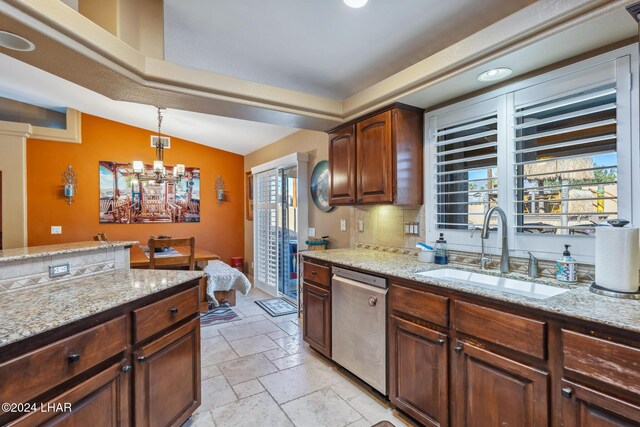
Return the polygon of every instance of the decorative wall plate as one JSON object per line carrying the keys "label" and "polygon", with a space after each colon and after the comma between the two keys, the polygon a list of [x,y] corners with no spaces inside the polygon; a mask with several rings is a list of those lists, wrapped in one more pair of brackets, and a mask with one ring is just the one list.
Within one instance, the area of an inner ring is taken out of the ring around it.
{"label": "decorative wall plate", "polygon": [[313,201],[317,208],[324,212],[330,212],[334,207],[329,205],[329,191],[330,177],[328,165],[328,160],[322,160],[316,164],[312,172],[310,182],[310,190]]}

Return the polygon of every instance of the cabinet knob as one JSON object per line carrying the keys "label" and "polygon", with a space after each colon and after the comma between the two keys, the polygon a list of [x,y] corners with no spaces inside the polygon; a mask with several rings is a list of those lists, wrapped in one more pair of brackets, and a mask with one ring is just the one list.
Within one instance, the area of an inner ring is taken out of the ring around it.
{"label": "cabinet knob", "polygon": [[178,307],[172,307],[168,310],[173,314],[177,314],[179,310]]}
{"label": "cabinet knob", "polygon": [[67,357],[68,363],[70,363],[70,364],[78,362],[80,359],[80,355],[79,353],[76,353],[72,354]]}
{"label": "cabinet knob", "polygon": [[140,362],[142,362],[146,360],[146,357],[144,356],[138,356],[137,360]]}
{"label": "cabinet knob", "polygon": [[454,347],[454,351],[458,354],[460,354],[462,352],[463,348],[461,345]]}
{"label": "cabinet knob", "polygon": [[123,373],[127,373],[131,371],[132,370],[132,366],[130,365],[126,365],[122,367],[122,371]]}
{"label": "cabinet knob", "polygon": [[562,396],[566,398],[571,398],[573,394],[573,390],[569,387],[563,387],[561,391]]}
{"label": "cabinet knob", "polygon": [[444,345],[445,341],[444,339],[438,339],[436,342],[437,344],[441,346]]}
{"label": "cabinet knob", "polygon": [[313,276],[317,275],[317,271],[313,270],[311,272],[312,277]]}

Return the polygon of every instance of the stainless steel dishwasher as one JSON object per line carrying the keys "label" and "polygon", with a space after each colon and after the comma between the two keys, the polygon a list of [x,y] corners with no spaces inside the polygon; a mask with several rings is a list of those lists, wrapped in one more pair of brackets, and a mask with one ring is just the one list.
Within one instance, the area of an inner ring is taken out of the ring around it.
{"label": "stainless steel dishwasher", "polygon": [[387,395],[386,370],[386,305],[387,283],[386,279],[338,267],[333,267],[332,288],[332,359],[383,394]]}

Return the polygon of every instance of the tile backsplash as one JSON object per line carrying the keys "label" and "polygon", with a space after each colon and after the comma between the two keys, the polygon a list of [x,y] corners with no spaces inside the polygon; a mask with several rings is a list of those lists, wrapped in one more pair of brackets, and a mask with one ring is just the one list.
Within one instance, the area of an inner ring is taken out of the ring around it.
{"label": "tile backsplash", "polygon": [[[351,248],[360,248],[386,251],[397,253],[416,255],[416,242],[425,241],[426,227],[424,206],[372,205],[374,206],[356,206],[351,209],[349,222],[350,244]],[[451,251],[451,264],[479,265],[480,259],[480,254],[467,252]],[[595,275],[593,265],[587,264],[578,264],[578,282],[592,282]],[[555,261],[549,260],[540,260],[539,274],[543,277],[555,278]],[[511,271],[527,274],[528,258],[511,257]],[[419,223],[419,236],[405,234],[405,223],[415,223]],[[499,257],[493,256],[489,268],[497,268]],[[359,226],[362,220],[362,232]]]}

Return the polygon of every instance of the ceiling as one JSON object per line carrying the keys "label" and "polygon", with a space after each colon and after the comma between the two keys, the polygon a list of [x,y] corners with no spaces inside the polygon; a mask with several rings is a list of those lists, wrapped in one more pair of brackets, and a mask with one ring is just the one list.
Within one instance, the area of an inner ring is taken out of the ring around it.
{"label": "ceiling", "polygon": [[334,99],[344,99],[414,64],[534,2],[534,0],[401,0],[372,0],[362,9],[350,9],[340,0],[244,0],[240,1],[218,0],[165,0],[164,12],[165,60],[247,80]]}
{"label": "ceiling", "polygon": [[[2,74],[0,81],[0,96],[48,108],[70,107],[82,112],[157,132],[157,113],[154,106],[114,100],[3,54],[0,54],[0,67]],[[239,154],[245,155],[297,131],[293,128],[174,109],[168,109],[164,114],[162,133]]]}

